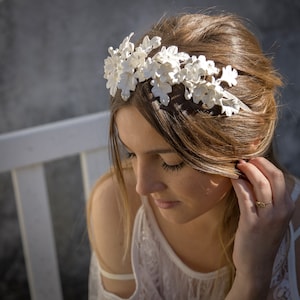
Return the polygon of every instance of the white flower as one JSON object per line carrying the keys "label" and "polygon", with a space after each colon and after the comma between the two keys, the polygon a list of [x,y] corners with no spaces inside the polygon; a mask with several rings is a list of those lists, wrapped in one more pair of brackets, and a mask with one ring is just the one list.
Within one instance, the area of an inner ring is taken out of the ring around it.
{"label": "white flower", "polygon": [[153,80],[152,79],[151,84],[153,87],[151,90],[152,94],[153,92],[154,97],[159,97],[160,99],[160,103],[166,106],[169,104],[170,98],[168,95],[171,91],[172,93],[172,86],[168,83],[162,82],[158,80]]}
{"label": "white flower", "polygon": [[133,35],[133,32],[127,37],[125,38],[117,49],[109,48],[108,50],[110,57],[106,58],[104,62],[104,78],[108,80],[106,86],[110,91],[111,96],[115,96],[118,87],[121,91],[122,99],[127,100],[130,95],[130,91],[134,91],[138,80],[141,82],[146,80],[142,71],[145,64],[145,61],[149,53],[154,49],[160,46],[161,37],[155,37],[150,40],[148,36],[145,37],[141,45],[135,49],[134,44],[130,40]]}
{"label": "white flower", "polygon": [[124,100],[128,100],[128,99],[130,95],[130,91],[134,91],[136,87],[137,81],[137,79],[130,73],[122,73],[120,77],[120,82],[119,80],[118,88],[121,89],[121,95]]}
{"label": "white flower", "polygon": [[237,80],[236,79],[238,75],[237,70],[232,68],[230,65],[226,65],[228,66],[222,68],[222,74],[220,78],[217,80],[220,82],[224,81],[225,82],[231,87],[231,86],[235,86],[237,84]]}
{"label": "white flower", "polygon": [[204,107],[208,109],[210,109],[216,105],[217,103],[218,105],[219,100],[222,96],[222,95],[215,85],[208,82],[203,82],[202,84],[198,84],[194,90],[193,97],[193,102],[198,103],[202,101]]}
{"label": "white flower", "polygon": [[107,79],[106,87],[110,90],[110,94],[113,96],[115,95],[120,77],[121,71],[122,73],[121,62],[120,57],[117,55],[111,55],[111,57],[106,58],[104,62],[104,78]]}
{"label": "white flower", "polygon": [[198,84],[194,89],[193,87],[192,98],[193,102],[197,104],[201,101],[201,103],[202,101],[205,105],[207,101],[207,95],[208,97],[209,90],[206,84]]}
{"label": "white flower", "polygon": [[[159,52],[152,58],[152,60],[156,68],[152,78],[159,78],[160,82],[168,83],[172,85],[180,83],[181,75],[181,66],[182,62],[189,58],[188,54],[182,52],[178,52],[178,48],[175,46],[171,46],[167,48],[164,45]],[[153,70],[153,65],[152,68]]]}
{"label": "white flower", "polygon": [[179,52],[177,46],[162,47],[153,57],[148,57],[152,50],[161,46],[161,37],[155,36],[151,39],[146,35],[141,43],[136,48],[130,40],[134,33],[125,38],[117,49],[109,48],[107,52],[111,55],[104,60],[104,78],[107,79],[106,87],[110,90],[110,95],[115,96],[117,89],[121,89],[121,97],[126,101],[130,96],[130,92],[135,90],[138,83],[151,79],[151,83],[152,87],[151,91],[155,97],[159,99],[160,104],[167,106],[170,101],[169,95],[172,91],[172,86],[176,84],[183,84],[185,88],[184,96],[186,100],[191,100],[198,105],[201,102],[204,108],[210,109],[217,105],[221,106],[221,113],[227,116],[238,113],[240,109],[247,111],[251,111],[245,104],[232,94],[222,88],[222,82],[226,82],[230,88],[237,84],[237,70],[233,69],[230,65],[223,67],[221,77],[219,76],[220,70],[215,66],[215,62],[211,60],[207,60],[204,55],[196,56],[191,56],[184,52]]}
{"label": "white flower", "polygon": [[119,49],[114,49],[110,46],[108,50],[110,57],[106,58],[104,62],[104,78],[108,80],[107,81],[106,87],[110,90],[110,94],[114,97],[117,90],[119,81],[120,81],[122,72],[123,72],[123,68],[122,64],[125,59],[130,56],[130,55],[134,49],[134,45],[131,43],[129,41],[133,34],[132,32],[128,37],[125,38],[121,44],[120,43]]}
{"label": "white flower", "polygon": [[184,74],[187,80],[194,81],[192,82],[196,83],[203,79],[207,76],[217,75],[219,71],[219,69],[215,67],[215,66],[214,62],[210,60],[206,60],[206,57],[203,55],[198,56],[200,57],[193,56],[188,59],[184,67]]}
{"label": "white flower", "polygon": [[185,65],[182,71],[182,76],[184,76],[184,80],[195,83],[197,83],[201,80],[204,75],[205,77],[205,72],[201,66],[201,62],[194,56],[192,56]]}
{"label": "white flower", "polygon": [[183,61],[190,57],[187,54],[182,52],[178,52],[178,48],[175,46],[171,46],[167,48],[163,46],[159,52],[155,55],[153,57],[150,64],[147,67],[147,71],[150,76],[151,73],[151,77],[155,80],[158,79],[160,83],[167,83],[171,85],[178,84],[181,82],[181,65]]}
{"label": "white flower", "polygon": [[[159,67],[159,63],[155,61],[150,57],[149,56],[146,60],[144,65],[142,69],[139,71],[141,74],[140,76],[144,78],[144,80],[151,78],[153,78],[156,76],[156,72]],[[142,82],[141,80],[140,82]]]}
{"label": "white flower", "polygon": [[142,42],[138,48],[136,49],[141,48],[141,50],[148,54],[154,49],[158,48],[161,44],[161,38],[157,36],[153,37],[150,41],[150,38],[147,36],[145,36]]}
{"label": "white flower", "polygon": [[159,64],[157,69],[155,73],[154,79],[158,79],[162,82],[167,82],[171,84],[171,85],[178,84],[179,82],[179,78],[178,74],[180,73],[180,66],[176,67],[178,68],[173,67],[169,64]]}
{"label": "white flower", "polygon": [[215,65],[214,61],[210,60],[207,60],[206,63],[207,75],[213,75],[218,74],[219,70],[219,69],[215,67]]}
{"label": "white flower", "polygon": [[161,64],[169,64],[173,66],[174,67],[180,66],[181,63],[189,58],[189,55],[186,53],[182,52],[178,52],[178,47],[176,46],[171,46],[167,48],[164,45],[161,49],[153,58],[155,60]]}
{"label": "white flower", "polygon": [[125,38],[122,42],[119,47],[119,49],[116,49],[120,55],[123,59],[128,58],[134,50],[134,45],[130,40],[134,33],[131,33],[129,36],[125,37]]}
{"label": "white flower", "polygon": [[130,95],[130,91],[134,91],[136,87],[138,77],[139,81],[144,81],[143,74],[136,70],[141,70],[145,64],[145,60],[147,56],[147,53],[140,48],[136,51],[130,56],[125,60],[122,63],[122,73],[119,80],[118,88],[122,90],[121,95],[125,101],[126,100],[128,99]]}

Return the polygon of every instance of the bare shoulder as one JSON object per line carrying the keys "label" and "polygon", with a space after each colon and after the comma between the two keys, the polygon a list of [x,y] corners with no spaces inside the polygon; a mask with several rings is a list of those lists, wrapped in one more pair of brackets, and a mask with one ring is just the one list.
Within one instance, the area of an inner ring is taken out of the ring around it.
{"label": "bare shoulder", "polygon": [[[89,206],[88,210],[89,220],[89,224],[94,245],[98,257],[103,264],[103,268],[107,271],[117,274],[127,273],[131,271],[130,267],[125,265],[122,263],[124,251],[123,252],[125,238],[124,233],[123,213],[122,206],[122,198],[117,180],[114,174],[112,173],[99,180],[94,189],[89,200]],[[130,206],[130,210],[132,214],[136,213],[140,204],[140,200],[135,191],[135,178],[131,169],[126,169],[124,172],[124,177],[128,194]]]}
{"label": "bare shoulder", "polygon": [[[107,272],[114,274],[127,274],[132,273],[131,261],[129,252],[124,258],[124,243],[125,241],[122,205],[121,204],[122,198],[115,174],[111,173],[99,180],[94,189],[90,197],[88,205],[88,220],[91,242],[102,269]],[[133,215],[131,227],[133,226],[134,216],[140,206],[140,198],[135,191],[135,177],[131,168],[126,168],[123,172],[129,200],[131,214]],[[120,295],[124,295],[124,292],[120,292],[122,283],[118,288],[118,283],[112,282],[103,278],[107,289]]]}

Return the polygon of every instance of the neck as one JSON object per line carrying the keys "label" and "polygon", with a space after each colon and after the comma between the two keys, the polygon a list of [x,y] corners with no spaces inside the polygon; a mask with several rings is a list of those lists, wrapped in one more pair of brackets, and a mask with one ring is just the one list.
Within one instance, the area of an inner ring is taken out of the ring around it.
{"label": "neck", "polygon": [[222,246],[220,240],[220,234],[221,224],[226,203],[226,201],[220,201],[213,209],[193,220],[184,224],[175,224],[170,222],[163,218],[156,207],[152,207],[158,224],[161,230],[169,244],[178,256],[184,263],[195,271],[204,272],[211,272],[225,265]]}
{"label": "neck", "polygon": [[181,231],[185,234],[192,238],[197,238],[201,237],[202,242],[206,240],[212,240],[216,241],[218,237],[223,217],[226,202],[222,200],[213,208],[204,214],[193,220],[187,223],[183,224],[173,224],[170,226],[175,225],[176,229]]}

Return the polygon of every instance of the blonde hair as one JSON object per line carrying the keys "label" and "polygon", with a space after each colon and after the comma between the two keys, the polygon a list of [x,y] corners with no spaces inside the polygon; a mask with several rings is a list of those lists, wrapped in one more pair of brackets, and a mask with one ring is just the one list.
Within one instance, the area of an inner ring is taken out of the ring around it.
{"label": "blonde hair", "polygon": [[[238,17],[230,14],[213,15],[199,14],[185,14],[176,16],[163,18],[146,33],[149,37],[158,36],[162,37],[162,46],[176,45],[182,51],[192,55],[205,55],[207,59],[214,60],[218,68],[229,65],[238,70],[237,86],[229,88],[230,92],[251,108],[252,112],[241,111],[236,115],[229,117],[219,115],[215,116],[197,110],[192,101],[184,101],[183,86],[173,86],[170,104],[164,109],[157,109],[150,90],[151,86],[149,81],[138,84],[135,91],[126,102],[122,99],[119,91],[111,100],[111,116],[110,129],[111,151],[116,176],[118,180],[123,198],[124,219],[129,220],[128,200],[122,170],[122,160],[119,147],[115,118],[117,112],[126,105],[134,105],[148,121],[180,155],[186,164],[197,170],[207,173],[220,175],[232,178],[237,178],[239,173],[235,166],[236,161],[242,158],[246,159],[257,156],[264,156],[271,159],[271,145],[277,118],[277,106],[274,98],[277,89],[281,84],[280,77],[273,68],[271,59],[264,55],[256,38]],[[239,210],[235,193],[232,189],[222,223],[220,235],[224,250],[224,255],[231,265],[234,277],[234,269],[232,261],[232,253],[234,237],[239,217]],[[130,242],[129,222],[125,222],[127,233],[127,250]],[[150,56],[160,50],[156,49]]]}

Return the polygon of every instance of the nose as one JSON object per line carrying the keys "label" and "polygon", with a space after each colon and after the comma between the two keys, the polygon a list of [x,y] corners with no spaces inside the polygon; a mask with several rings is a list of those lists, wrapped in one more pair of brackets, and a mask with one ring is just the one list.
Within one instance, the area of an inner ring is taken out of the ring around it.
{"label": "nose", "polygon": [[137,162],[135,167],[136,183],[136,191],[139,195],[143,196],[148,195],[152,193],[157,192],[164,190],[166,186],[162,179],[160,175],[160,173],[156,166],[150,163],[141,162]]}

